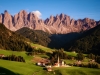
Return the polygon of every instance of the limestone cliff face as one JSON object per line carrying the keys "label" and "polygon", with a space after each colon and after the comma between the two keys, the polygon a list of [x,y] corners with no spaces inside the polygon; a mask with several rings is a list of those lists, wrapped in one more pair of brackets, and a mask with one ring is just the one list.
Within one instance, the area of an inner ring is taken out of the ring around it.
{"label": "limestone cliff face", "polygon": [[2,15],[0,13],[0,23],[2,23]]}
{"label": "limestone cliff face", "polygon": [[13,19],[13,17],[6,11],[5,10],[4,14],[2,14],[0,19],[5,26],[9,29],[13,31],[14,30],[16,30],[13,25],[13,21],[12,23]]}
{"label": "limestone cliff face", "polygon": [[27,12],[23,10],[21,11],[17,14],[14,16],[14,25],[16,29],[19,29],[27,25]]}
{"label": "limestone cliff face", "polygon": [[96,26],[97,24],[100,23],[99,21],[98,23],[96,22],[95,20],[87,18],[83,19],[73,20],[75,19],[70,19],[70,16],[64,15],[65,14],[62,14],[58,15],[56,17],[50,16],[50,19],[47,18],[44,22],[46,26],[47,25],[49,29],[52,33],[59,33],[63,34],[73,32],[78,32],[90,29]]}
{"label": "limestone cliff face", "polygon": [[4,14],[0,14],[0,23],[2,23],[9,29],[13,31],[15,31],[23,27],[27,27],[35,30],[42,30],[46,32],[48,32],[52,34],[56,34],[54,33],[59,34],[57,33],[62,34],[73,32],[78,32],[90,29],[94,27],[98,24],[100,24],[100,21],[98,21],[98,22],[92,19],[90,19],[88,18],[75,20],[70,18],[71,17],[64,14],[62,14],[54,16],[50,16],[50,18],[47,18],[47,19],[43,21],[43,20],[38,18],[37,16],[32,13],[28,13],[24,10],[21,10],[19,13],[13,16],[11,15],[6,11],[5,10]]}

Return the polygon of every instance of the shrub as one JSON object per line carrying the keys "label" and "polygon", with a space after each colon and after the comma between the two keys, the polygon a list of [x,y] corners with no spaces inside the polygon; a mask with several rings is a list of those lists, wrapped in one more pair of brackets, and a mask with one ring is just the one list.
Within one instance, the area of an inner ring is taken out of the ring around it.
{"label": "shrub", "polygon": [[12,54],[12,55],[7,56],[2,58],[2,59],[6,60],[15,61],[21,62],[25,62],[25,59],[21,56],[16,56]]}

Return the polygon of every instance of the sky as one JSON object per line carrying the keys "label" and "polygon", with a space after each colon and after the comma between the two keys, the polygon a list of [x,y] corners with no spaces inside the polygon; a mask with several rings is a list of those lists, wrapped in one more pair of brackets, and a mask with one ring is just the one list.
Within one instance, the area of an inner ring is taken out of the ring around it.
{"label": "sky", "polygon": [[89,18],[93,19],[97,21],[100,20],[100,0],[0,0],[0,13],[4,13],[4,10],[7,10],[11,15],[15,15],[16,14],[21,10],[26,10],[27,12],[31,12],[35,13],[38,17],[45,20],[45,19],[50,17],[50,15],[56,16],[57,14],[60,15],[62,13],[67,15],[76,20],[79,19]]}

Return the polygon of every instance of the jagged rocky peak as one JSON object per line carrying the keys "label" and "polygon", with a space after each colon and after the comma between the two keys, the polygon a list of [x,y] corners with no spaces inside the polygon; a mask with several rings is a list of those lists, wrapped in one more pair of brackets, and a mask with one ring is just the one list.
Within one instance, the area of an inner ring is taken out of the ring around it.
{"label": "jagged rocky peak", "polygon": [[71,17],[67,15],[62,13],[58,15],[54,16],[51,15],[49,19],[48,17],[47,19],[43,21],[44,20],[40,19],[34,14],[32,12],[28,13],[27,11],[23,10],[22,10],[17,14],[13,16],[9,14],[7,10],[6,11],[5,9],[4,14],[0,14],[0,22],[4,24],[7,28],[13,31],[17,30],[23,27],[26,27],[37,30],[42,30],[46,32],[47,31],[52,34],[56,33],[56,34],[60,33],[58,34],[63,34],[73,32],[79,32],[83,30],[87,30],[92,28],[99,24],[100,24],[100,21],[96,21],[92,19],[87,18],[75,20],[70,18]]}
{"label": "jagged rocky peak", "polygon": [[2,14],[0,14],[0,23],[2,23]]}
{"label": "jagged rocky peak", "polygon": [[46,24],[46,26],[49,20],[49,18],[48,18],[43,22]]}
{"label": "jagged rocky peak", "polygon": [[84,19],[85,23],[87,23],[88,26],[92,28],[96,26],[97,22],[93,19],[86,18]]}
{"label": "jagged rocky peak", "polygon": [[62,20],[66,17],[65,16],[62,12],[60,15],[60,20]]}
{"label": "jagged rocky peak", "polygon": [[70,24],[71,25],[73,26],[75,24],[75,20],[73,19],[71,19]]}
{"label": "jagged rocky peak", "polygon": [[34,13],[30,12],[29,15],[30,19],[34,20],[32,19],[36,20],[40,20],[39,19]]}
{"label": "jagged rocky peak", "polygon": [[53,19],[55,17],[52,15],[51,14],[50,19]]}
{"label": "jagged rocky peak", "polygon": [[49,20],[48,18],[48,22],[47,25],[52,25],[52,24],[54,21],[54,16],[52,15],[51,15]]}
{"label": "jagged rocky peak", "polygon": [[18,13],[27,14],[27,11],[23,10],[22,10]]}
{"label": "jagged rocky peak", "polygon": [[27,15],[28,15],[26,11],[25,10],[21,10],[19,13],[14,16],[14,25],[16,29],[19,29],[23,27],[27,24]]}
{"label": "jagged rocky peak", "polygon": [[4,13],[8,13],[7,9],[6,11],[5,9]]}
{"label": "jagged rocky peak", "polygon": [[22,10],[18,13],[19,17],[23,18],[24,16],[24,18],[27,17],[28,13],[24,10]]}
{"label": "jagged rocky peak", "polygon": [[44,23],[44,20],[40,19],[37,21],[40,23]]}
{"label": "jagged rocky peak", "polygon": [[4,16],[6,17],[7,16],[11,16],[7,10],[4,11]]}
{"label": "jagged rocky peak", "polygon": [[9,29],[13,31],[15,31],[16,30],[13,25],[12,20],[13,22],[13,19],[12,14],[11,16],[7,10],[6,11],[5,9],[4,14],[1,15],[3,15],[2,18],[2,23]]}
{"label": "jagged rocky peak", "polygon": [[57,13],[56,18],[57,19],[59,19],[59,15]]}

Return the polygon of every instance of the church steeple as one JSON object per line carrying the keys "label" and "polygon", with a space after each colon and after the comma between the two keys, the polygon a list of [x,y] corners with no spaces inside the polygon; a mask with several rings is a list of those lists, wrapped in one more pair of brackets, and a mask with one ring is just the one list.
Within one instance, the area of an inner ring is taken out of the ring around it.
{"label": "church steeple", "polygon": [[58,62],[58,67],[60,67],[59,56],[58,54],[58,60],[57,64]]}

